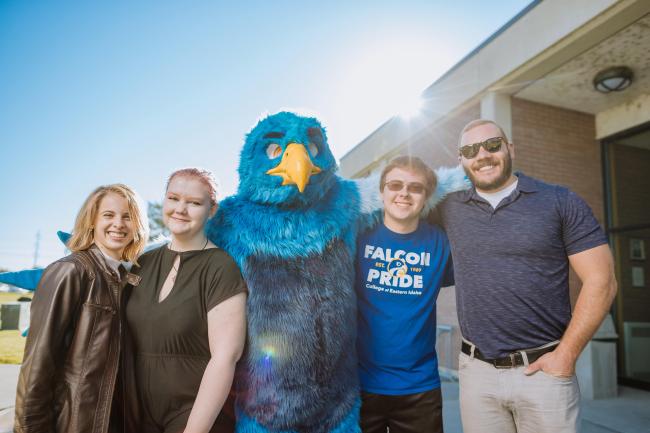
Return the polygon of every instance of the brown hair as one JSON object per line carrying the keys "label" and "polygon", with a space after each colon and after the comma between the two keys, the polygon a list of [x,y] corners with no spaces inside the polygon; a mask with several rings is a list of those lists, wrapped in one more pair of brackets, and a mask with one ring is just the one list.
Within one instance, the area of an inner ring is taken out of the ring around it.
{"label": "brown hair", "polygon": [[170,175],[166,184],[165,190],[167,191],[172,180],[177,176],[183,176],[196,178],[204,184],[208,189],[210,200],[212,205],[217,205],[218,190],[216,181],[211,171],[195,167],[190,167],[177,170]]}
{"label": "brown hair", "polygon": [[123,184],[110,184],[112,185],[101,186],[94,190],[85,201],[77,215],[72,235],[67,244],[68,248],[74,252],[85,250],[89,248],[94,242],[94,230],[93,226],[95,221],[101,200],[109,193],[114,193],[126,199],[128,204],[129,213],[133,226],[134,238],[126,247],[123,252],[122,259],[130,261],[137,264],[137,258],[143,250],[147,240],[148,234],[148,228],[146,218],[142,213],[138,204],[138,198],[136,193],[130,188]]}
{"label": "brown hair", "polygon": [[425,186],[427,197],[431,195],[435,190],[437,186],[437,176],[429,166],[421,159],[415,156],[402,155],[394,158],[383,168],[380,178],[380,191],[383,191],[386,175],[395,168],[401,168],[409,171],[416,172],[423,175],[426,181]]}
{"label": "brown hair", "polygon": [[464,134],[474,128],[482,125],[489,124],[493,125],[499,130],[500,134],[505,140],[507,142],[509,142],[508,138],[504,131],[502,127],[495,122],[491,120],[483,119],[476,119],[471,121],[464,126],[460,133],[459,138],[459,143],[460,143]]}

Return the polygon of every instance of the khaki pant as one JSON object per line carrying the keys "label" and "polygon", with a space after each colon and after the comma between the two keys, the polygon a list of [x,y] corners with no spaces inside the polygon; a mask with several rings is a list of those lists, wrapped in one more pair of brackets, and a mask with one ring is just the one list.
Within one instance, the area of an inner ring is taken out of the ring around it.
{"label": "khaki pant", "polygon": [[493,365],[471,357],[461,352],[459,360],[460,404],[462,422],[464,433],[576,433],[578,429],[580,407],[578,382],[575,376],[568,378],[558,378],[539,371],[529,377],[524,374],[525,366],[506,369],[497,369]]}

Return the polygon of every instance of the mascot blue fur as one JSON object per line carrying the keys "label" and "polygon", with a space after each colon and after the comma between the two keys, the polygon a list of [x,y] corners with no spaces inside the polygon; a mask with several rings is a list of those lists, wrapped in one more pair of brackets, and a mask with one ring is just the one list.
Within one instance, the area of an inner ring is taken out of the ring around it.
{"label": "mascot blue fur", "polygon": [[[210,240],[225,249],[238,263],[249,289],[248,307],[248,345],[237,372],[237,433],[275,432],[326,433],[361,432],[358,425],[360,405],[355,345],[357,312],[354,285],[354,264],[357,232],[362,228],[373,225],[380,219],[382,206],[377,178],[355,181],[343,179],[336,174],[337,165],[328,145],[325,131],[317,119],[282,111],[262,119],[247,135],[240,157],[238,193],[222,201],[215,217],[210,221],[207,229]],[[432,206],[446,193],[466,187],[464,173],[457,169],[442,169],[437,172],[439,179],[438,191],[427,205]]]}

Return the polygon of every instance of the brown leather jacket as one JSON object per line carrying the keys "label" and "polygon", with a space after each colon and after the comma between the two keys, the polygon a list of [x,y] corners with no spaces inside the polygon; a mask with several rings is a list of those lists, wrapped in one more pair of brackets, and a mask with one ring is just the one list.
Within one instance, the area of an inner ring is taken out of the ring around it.
{"label": "brown leather jacket", "polygon": [[[93,246],[88,250],[74,253],[48,266],[41,279],[31,307],[30,329],[27,339],[24,358],[19,377],[16,402],[15,432],[107,433],[111,421],[111,431],[135,431],[125,425],[122,416],[126,408],[112,407],[115,392],[123,394],[125,381],[118,378],[123,338],[123,289],[127,279],[120,283],[116,274],[108,266],[98,248]],[[112,408],[114,420],[110,420]]]}

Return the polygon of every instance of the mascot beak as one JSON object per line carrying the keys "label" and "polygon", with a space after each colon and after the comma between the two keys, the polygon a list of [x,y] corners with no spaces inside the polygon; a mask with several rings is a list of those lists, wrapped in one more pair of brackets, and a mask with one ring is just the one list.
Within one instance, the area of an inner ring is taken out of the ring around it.
{"label": "mascot beak", "polygon": [[293,184],[297,185],[298,190],[302,193],[309,181],[311,175],[320,173],[321,169],[313,164],[304,145],[296,143],[290,143],[286,148],[281,160],[280,164],[266,172],[266,174],[280,176],[283,178],[282,185],[289,185]]}

